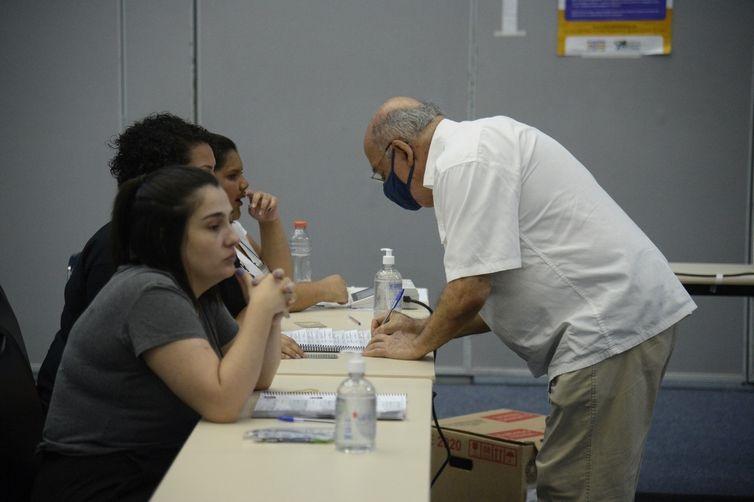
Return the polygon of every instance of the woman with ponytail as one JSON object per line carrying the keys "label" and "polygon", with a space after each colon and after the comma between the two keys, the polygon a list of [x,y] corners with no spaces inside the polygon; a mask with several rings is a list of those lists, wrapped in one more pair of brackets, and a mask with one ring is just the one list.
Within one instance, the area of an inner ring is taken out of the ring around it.
{"label": "woman with ponytail", "polygon": [[[178,165],[199,167],[209,171],[213,170],[216,161],[208,144],[210,134],[203,128],[168,113],[150,114],[126,128],[110,145],[116,151],[109,164],[111,173],[117,180],[119,186],[141,175],[145,175],[167,166]],[[60,318],[60,327],[54,337],[38,373],[37,388],[44,414],[47,413],[57,373],[70,331],[77,320],[117,270],[112,260],[111,223],[107,222],[87,241],[77,258],[65,288],[65,302]]]}
{"label": "woman with ponytail", "polygon": [[[279,270],[253,281],[247,273],[235,273],[235,248],[239,238],[230,227],[231,205],[213,175],[196,168],[168,167],[123,183],[115,200],[112,223],[113,256],[117,271],[74,325],[60,367],[40,448],[41,465],[32,500],[147,500],[200,417],[215,422],[235,422],[251,391],[270,386],[281,358],[280,319],[292,302],[292,284]],[[235,274],[249,307],[235,322],[215,292],[217,283]]]}

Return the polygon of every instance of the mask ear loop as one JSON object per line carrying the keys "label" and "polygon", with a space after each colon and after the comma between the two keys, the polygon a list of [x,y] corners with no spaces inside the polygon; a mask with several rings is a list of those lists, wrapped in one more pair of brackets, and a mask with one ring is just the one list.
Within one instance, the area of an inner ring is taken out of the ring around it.
{"label": "mask ear loop", "polygon": [[[410,188],[413,177],[416,159],[414,155],[413,161],[409,169],[409,172],[406,183],[405,183],[410,192]],[[391,162],[391,171],[395,176],[394,169],[394,165],[395,151],[396,147],[392,146],[391,155],[392,153]],[[414,148],[410,145],[409,143],[409,147]]]}

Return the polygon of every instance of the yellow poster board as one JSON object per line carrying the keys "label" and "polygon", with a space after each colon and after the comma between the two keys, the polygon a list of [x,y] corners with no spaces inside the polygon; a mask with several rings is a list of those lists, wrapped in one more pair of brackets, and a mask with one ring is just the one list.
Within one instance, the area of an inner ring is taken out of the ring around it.
{"label": "yellow poster board", "polygon": [[672,32],[671,30],[673,13],[672,0],[558,0],[558,40],[557,55],[563,56],[608,57],[626,57],[648,55],[666,55],[671,53]]}

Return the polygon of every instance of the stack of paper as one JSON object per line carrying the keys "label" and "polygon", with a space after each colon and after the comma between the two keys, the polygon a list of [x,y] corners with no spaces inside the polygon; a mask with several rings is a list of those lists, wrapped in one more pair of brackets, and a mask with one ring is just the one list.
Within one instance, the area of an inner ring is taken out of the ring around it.
{"label": "stack of paper", "polygon": [[335,330],[328,328],[310,328],[291,331],[286,331],[282,333],[292,338],[305,352],[362,352],[366,347],[371,337],[370,330]]}

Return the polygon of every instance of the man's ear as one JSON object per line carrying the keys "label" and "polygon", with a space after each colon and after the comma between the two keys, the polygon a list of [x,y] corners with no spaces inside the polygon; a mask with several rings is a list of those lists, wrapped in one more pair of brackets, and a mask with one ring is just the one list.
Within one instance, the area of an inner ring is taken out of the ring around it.
{"label": "man's ear", "polygon": [[414,153],[412,147],[407,143],[402,140],[396,139],[391,142],[393,147],[402,151],[407,159],[407,165],[412,166],[415,160],[414,157]]}

